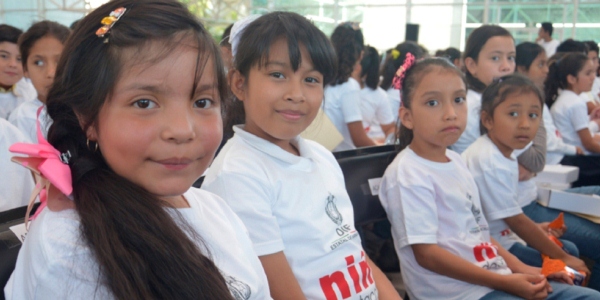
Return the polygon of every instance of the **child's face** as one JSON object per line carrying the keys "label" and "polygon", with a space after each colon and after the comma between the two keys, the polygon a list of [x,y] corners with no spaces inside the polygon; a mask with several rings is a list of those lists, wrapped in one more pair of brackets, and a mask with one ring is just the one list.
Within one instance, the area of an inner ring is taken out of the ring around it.
{"label": "child's face", "polygon": [[63,49],[63,45],[57,38],[50,36],[46,36],[35,42],[31,48],[26,64],[26,68],[24,71],[24,75],[29,78],[30,78],[38,94],[38,99],[45,103],[49,89],[53,81],[58,62]]}
{"label": "child's face", "polygon": [[[125,64],[112,93],[101,108],[95,124],[90,127],[87,132],[89,140],[98,142],[99,150],[112,170],[160,198],[173,204],[182,201],[181,195],[190,188],[194,181],[201,176],[212,160],[222,137],[222,125],[220,104],[213,58],[209,56],[196,90],[192,92],[196,70],[198,52],[190,46],[181,45],[160,61],[133,65]],[[163,45],[153,44],[144,47],[143,53],[161,53]],[[125,50],[123,61],[130,61],[137,52]]]}
{"label": "child's face", "polygon": [[525,75],[535,83],[538,87],[543,89],[545,80],[549,71],[547,63],[547,57],[545,52],[541,52],[532,63],[529,68],[529,70],[525,72]]}
{"label": "child's face", "polygon": [[485,43],[480,52],[476,61],[471,58],[465,58],[465,64],[469,72],[487,86],[491,84],[495,78],[499,78],[503,76],[508,75],[514,72],[516,66],[515,61],[516,51],[513,39],[508,36],[496,36],[491,38]]}
{"label": "child's face", "polygon": [[246,79],[239,72],[235,73],[231,84],[233,91],[239,100],[243,101],[246,117],[245,130],[253,134],[269,141],[281,147],[285,150],[290,150],[290,140],[297,136],[307,128],[315,118],[323,99],[323,75],[313,67],[312,63],[305,47],[301,44],[301,62],[297,71],[293,70],[289,59],[287,40],[279,39],[271,45],[267,65],[252,67]]}
{"label": "child's face", "polygon": [[576,78],[570,75],[567,76],[567,80],[568,80],[572,90],[578,94],[583,92],[587,92],[591,90],[595,77],[596,77],[595,72],[596,69],[592,61],[588,59],[581,70],[578,73]]}
{"label": "child's face", "polygon": [[592,62],[594,66],[595,69],[597,69],[599,65],[599,61],[598,52],[594,51],[589,51],[588,53],[588,57]]}
{"label": "child's face", "polygon": [[0,87],[7,88],[11,87],[15,84],[23,77],[23,73],[20,52],[18,48],[17,44],[12,43],[8,42],[0,42]]}
{"label": "child's face", "polygon": [[539,126],[542,114],[542,107],[539,98],[532,92],[507,95],[507,98],[496,107],[491,118],[486,112],[482,113],[482,123],[487,128],[489,137],[499,149],[505,157],[509,157],[514,149],[522,149],[534,138]]}
{"label": "child's face", "polygon": [[453,72],[437,68],[424,75],[413,92],[410,108],[400,107],[400,116],[403,125],[412,130],[414,135],[413,142],[421,143],[431,148],[446,148],[456,142],[466,127],[467,117],[466,90],[464,82],[458,75]]}

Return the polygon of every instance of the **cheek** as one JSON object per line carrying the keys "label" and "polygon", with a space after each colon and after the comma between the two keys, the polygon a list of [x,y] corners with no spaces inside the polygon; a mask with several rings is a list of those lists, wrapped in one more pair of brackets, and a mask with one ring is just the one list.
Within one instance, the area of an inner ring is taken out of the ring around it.
{"label": "cheek", "polygon": [[206,149],[208,151],[216,151],[221,142],[223,133],[222,135],[223,130],[222,121],[220,114],[216,114],[209,117],[203,117],[198,123],[198,129],[200,141]]}

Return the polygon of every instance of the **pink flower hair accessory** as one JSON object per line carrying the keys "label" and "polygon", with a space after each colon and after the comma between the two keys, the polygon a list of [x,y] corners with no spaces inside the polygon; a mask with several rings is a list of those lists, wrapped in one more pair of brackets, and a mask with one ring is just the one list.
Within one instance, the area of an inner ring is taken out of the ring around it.
{"label": "pink flower hair accessory", "polygon": [[398,69],[394,77],[392,82],[392,86],[396,89],[400,90],[402,89],[402,85],[405,77],[406,72],[415,64],[416,60],[414,56],[414,55],[409,52],[408,52],[405,57],[404,62]]}
{"label": "pink flower hair accessory", "polygon": [[[24,223],[28,224],[28,218],[38,195],[40,198],[40,206],[30,220],[35,219],[47,204],[48,194],[51,184],[66,196],[70,196],[73,190],[72,185],[71,171],[68,162],[71,157],[71,152],[61,153],[56,149],[46,140],[41,132],[39,120],[36,125],[37,132],[38,144],[22,143],[16,143],[10,146],[9,151],[16,153],[27,155],[27,157],[18,156],[12,157],[12,161],[20,164],[33,172],[36,180],[36,186],[31,195]],[[37,110],[38,119],[43,106]]]}

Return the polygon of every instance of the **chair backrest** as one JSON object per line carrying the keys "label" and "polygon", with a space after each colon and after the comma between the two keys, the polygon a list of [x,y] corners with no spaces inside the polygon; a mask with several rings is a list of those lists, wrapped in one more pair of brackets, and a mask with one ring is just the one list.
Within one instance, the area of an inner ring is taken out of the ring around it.
{"label": "chair backrest", "polygon": [[[395,146],[389,145],[364,148],[339,152],[334,153],[344,175],[346,188],[352,202],[355,216],[355,225],[358,226],[386,219],[386,214],[379,200],[378,193],[379,183],[377,179],[382,177],[387,167],[393,160],[396,154]],[[376,192],[374,196],[372,189]]]}
{"label": "chair backrest", "polygon": [[[4,300],[5,298],[3,290],[15,267],[18,254],[22,244],[19,239],[9,228],[15,225],[22,224],[26,213],[27,207],[26,206],[0,212],[0,287],[3,289],[0,292],[0,300]],[[38,204],[35,205],[32,214],[34,213],[37,208]]]}

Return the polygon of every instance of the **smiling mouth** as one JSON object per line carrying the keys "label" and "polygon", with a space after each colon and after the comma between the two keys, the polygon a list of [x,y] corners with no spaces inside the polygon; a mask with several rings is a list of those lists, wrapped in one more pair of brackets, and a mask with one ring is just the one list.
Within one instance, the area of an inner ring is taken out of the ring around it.
{"label": "smiling mouth", "polygon": [[193,161],[192,159],[186,158],[168,158],[170,159],[158,160],[154,162],[161,164],[166,168],[170,170],[181,170],[185,168],[190,165]]}
{"label": "smiling mouth", "polygon": [[286,119],[294,121],[298,120],[305,115],[305,114],[299,111],[291,110],[276,110],[276,112],[277,112],[283,116]]}

